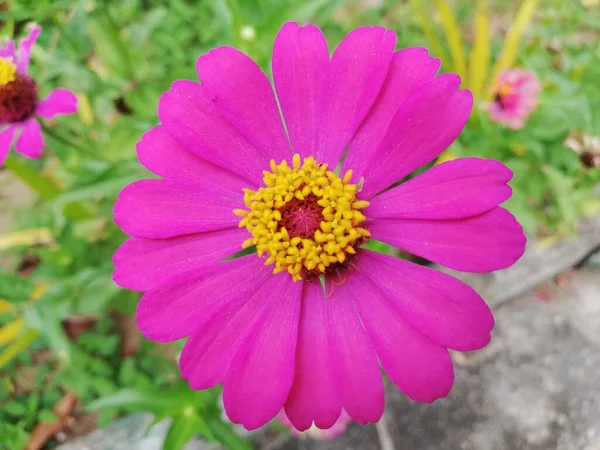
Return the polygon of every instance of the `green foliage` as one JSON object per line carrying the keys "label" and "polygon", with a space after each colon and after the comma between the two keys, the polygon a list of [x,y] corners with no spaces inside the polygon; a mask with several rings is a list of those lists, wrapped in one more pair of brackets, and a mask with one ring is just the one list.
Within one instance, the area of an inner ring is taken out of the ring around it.
{"label": "green foliage", "polygon": [[[68,390],[76,393],[81,405],[76,414],[99,410],[99,426],[124,414],[140,411],[151,412],[157,420],[171,419],[164,449],[180,449],[194,435],[235,450],[251,448],[222,417],[219,388],[203,392],[191,391],[181,379],[173,356],[182,348],[178,342],[167,350],[142,338],[133,355],[123,355],[129,330],[119,329],[116,316],[133,314],[140,295],[120,289],[111,281],[112,255],[125,238],[112,221],[112,208],[118,192],[131,181],[150,176],[135,159],[135,147],[142,134],[157,123],[157,100],[175,79],[196,79],[195,64],[197,56],[219,45],[234,45],[250,55],[269,73],[273,40],[283,21],[314,22],[324,30],[333,48],[350,29],[368,23],[379,23],[397,31],[401,47],[437,42],[437,53],[458,56],[456,38],[452,50],[443,35],[443,19],[434,13],[434,2],[384,1],[381,6],[369,7],[364,0],[247,0],[210,0],[199,2],[180,0],[132,0],[116,2],[97,0],[12,0],[1,18],[0,38],[23,34],[25,23],[35,20],[45,29],[33,53],[32,72],[43,96],[59,85],[76,91],[81,105],[78,116],[62,117],[44,124],[47,155],[40,161],[15,160],[13,171],[19,171],[42,196],[34,207],[19,211],[19,230],[48,229],[52,239],[42,245],[14,245],[8,253],[17,261],[14,270],[0,271],[0,299],[11,306],[0,313],[0,328],[20,320],[23,325],[5,346],[0,345],[0,436],[9,448],[22,448],[37,423],[56,420],[52,409]],[[576,1],[546,0],[521,38],[517,64],[535,71],[544,86],[540,104],[523,130],[511,131],[491,122],[482,107],[475,110],[463,134],[452,146],[453,155],[501,159],[514,171],[513,198],[504,205],[516,215],[528,233],[536,235],[570,233],[583,215],[600,211],[600,203],[591,191],[600,181],[600,170],[584,167],[580,155],[564,144],[573,133],[597,135],[600,129],[600,46],[593,45],[600,29],[600,8],[588,12]],[[483,66],[499,55],[504,37],[493,25],[498,21],[505,30],[514,18],[514,2],[510,0],[488,0],[490,42],[481,38],[489,23],[479,21],[480,40],[473,67]],[[455,2],[451,21],[446,10],[445,27],[462,36],[465,53],[474,48],[471,29],[477,1]],[[74,319],[88,321],[89,327],[75,336],[68,330]],[[472,69],[468,74],[482,92],[485,76]],[[391,252],[387,244],[371,241],[368,248],[383,253]],[[420,15],[413,14],[418,2]],[[239,255],[256,251],[251,247]],[[427,36],[421,30],[425,20]]]}

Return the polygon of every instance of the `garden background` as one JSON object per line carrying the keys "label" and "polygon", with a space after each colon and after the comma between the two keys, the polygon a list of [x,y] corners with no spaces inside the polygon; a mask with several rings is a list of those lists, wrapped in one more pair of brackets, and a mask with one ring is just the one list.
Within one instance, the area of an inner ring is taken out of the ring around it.
{"label": "garden background", "polygon": [[[78,114],[43,122],[46,150],[41,160],[27,160],[12,152],[0,175],[0,449],[52,448],[86,434],[132,412],[152,412],[156,422],[169,418],[163,449],[178,449],[194,437],[233,449],[247,449],[266,438],[242,434],[223,417],[219,390],[192,392],[180,378],[176,362],[182,343],[167,345],[145,341],[137,331],[133,315],[139,295],[119,288],[111,281],[112,255],[125,237],[112,221],[112,209],[117,193],[129,182],[149,176],[135,158],[135,146],[141,135],[157,123],[156,109],[159,97],[175,79],[195,79],[194,63],[199,55],[219,45],[232,45],[252,56],[269,76],[273,39],[283,23],[289,20],[319,25],[333,48],[348,31],[365,24],[380,24],[397,32],[399,47],[426,46],[434,56],[442,58],[442,71],[457,71],[463,78],[463,87],[473,90],[477,103],[463,134],[440,159],[468,156],[500,159],[514,171],[513,197],[506,205],[540,247],[551,247],[581,233],[578,225],[600,214],[600,197],[593,192],[600,181],[600,2],[596,0],[409,0],[296,0],[114,1],[15,0],[0,2],[0,40],[25,36],[31,22],[38,22],[43,31],[32,53],[31,72],[43,96],[58,86],[73,90],[78,98]],[[502,69],[521,67],[536,74],[542,86],[538,105],[522,129],[512,130],[492,121],[485,105],[494,100],[494,81]],[[290,434],[285,426],[278,422],[265,432],[272,441]]]}

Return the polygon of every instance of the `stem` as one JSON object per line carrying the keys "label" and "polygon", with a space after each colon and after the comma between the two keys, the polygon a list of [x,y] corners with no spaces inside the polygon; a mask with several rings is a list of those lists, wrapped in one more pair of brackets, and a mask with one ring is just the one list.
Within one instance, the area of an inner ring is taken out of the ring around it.
{"label": "stem", "polygon": [[92,151],[80,145],[75,143],[67,138],[58,133],[53,129],[42,123],[41,122],[41,126],[44,133],[50,136],[60,142],[75,149],[84,154],[92,155],[93,153]]}
{"label": "stem", "polygon": [[9,155],[4,164],[4,168],[8,169],[14,175],[25,183],[41,197],[45,200],[53,200],[61,191],[49,180],[40,175],[37,171],[33,169],[12,155]]}

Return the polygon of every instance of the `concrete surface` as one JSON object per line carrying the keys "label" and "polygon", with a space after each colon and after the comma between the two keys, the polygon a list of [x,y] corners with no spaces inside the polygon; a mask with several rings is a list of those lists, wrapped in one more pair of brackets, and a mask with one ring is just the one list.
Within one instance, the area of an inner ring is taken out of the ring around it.
{"label": "concrete surface", "polygon": [[[387,388],[386,431],[392,436],[392,447],[388,444],[385,450],[600,450],[600,270],[585,269],[571,273],[566,286],[554,289],[548,300],[539,300],[530,292],[496,310],[497,324],[491,344],[483,350],[469,354],[455,354],[456,382],[450,396],[431,405],[417,404],[407,399],[392,384]],[[375,427],[353,426],[345,435],[333,441],[290,440],[278,448],[282,450],[378,450],[382,448]]]}

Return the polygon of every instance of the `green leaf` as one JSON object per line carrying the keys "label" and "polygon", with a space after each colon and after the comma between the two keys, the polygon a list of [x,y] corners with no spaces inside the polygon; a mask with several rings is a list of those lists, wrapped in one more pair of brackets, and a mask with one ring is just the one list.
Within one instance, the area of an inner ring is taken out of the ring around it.
{"label": "green leaf", "polygon": [[214,13],[215,19],[223,25],[225,29],[230,29],[233,24],[233,14],[231,8],[226,0],[210,0],[209,3]]}
{"label": "green leaf", "polygon": [[250,450],[252,447],[250,443],[236,433],[231,425],[221,420],[217,417],[210,417],[208,420],[208,425],[214,433],[215,440],[223,444],[226,449],[233,450]]}
{"label": "green leaf", "polygon": [[40,174],[39,171],[35,170],[30,163],[25,162],[13,155],[9,155],[5,161],[4,160],[3,168],[8,170],[35,191],[39,196],[45,200],[51,200],[60,192],[54,184]]}
{"label": "green leaf", "polygon": [[240,258],[240,257],[256,253],[256,245],[253,245],[240,251],[229,257],[224,259],[224,261]]}
{"label": "green leaf", "polygon": [[132,25],[130,34],[132,43],[137,47],[151,43],[152,35],[162,22],[167,18],[168,12],[166,8],[160,6],[153,8],[145,15],[140,23]]}
{"label": "green leaf", "polygon": [[112,299],[110,304],[110,308],[122,314],[126,315],[130,315],[135,314],[136,309],[140,298],[140,294],[132,291],[122,290]]}
{"label": "green leaf", "polygon": [[[88,33],[93,44],[95,53],[102,64],[102,66],[99,71],[99,75],[103,76],[108,79],[115,74],[124,78],[133,79],[133,73],[132,58],[128,49],[129,45],[111,21],[106,17],[100,17],[95,20],[90,20],[88,24]],[[103,75],[102,70],[107,70]]]}
{"label": "green leaf", "polygon": [[20,317],[12,321],[7,324],[0,324],[0,346],[7,344],[14,341],[19,335],[23,327],[24,319]]}
{"label": "green leaf", "polygon": [[14,417],[23,416],[27,413],[27,408],[24,404],[17,401],[10,401],[2,405],[3,410],[2,412],[10,415]]}
{"label": "green leaf", "polygon": [[27,332],[3,350],[0,354],[0,368],[4,367],[7,364],[15,358],[18,354],[24,350],[38,337],[39,333],[37,330],[28,330]]}
{"label": "green leaf", "polygon": [[56,358],[65,364],[69,364],[71,360],[71,345],[62,328],[62,320],[64,317],[64,311],[52,304],[43,302],[25,309],[25,317],[29,325],[33,328],[38,329],[46,339]]}
{"label": "green leaf", "polygon": [[80,292],[77,312],[85,314],[89,314],[102,313],[113,298],[119,294],[121,290],[115,283],[111,282],[110,276],[110,272],[99,270],[94,272],[87,279]]}
{"label": "green leaf", "polygon": [[98,427],[101,428],[107,425],[114,420],[119,416],[119,410],[115,409],[106,408],[106,409],[101,410],[98,415]]}
{"label": "green leaf", "polygon": [[131,174],[124,177],[114,178],[71,190],[56,197],[52,203],[57,207],[61,208],[68,203],[76,201],[92,200],[96,202],[103,199],[110,198],[114,198],[119,191],[123,189],[124,186],[140,178],[138,175]]}
{"label": "green leaf", "polygon": [[511,212],[515,216],[527,234],[532,235],[537,235],[538,220],[531,206],[528,204],[525,196],[514,195],[502,205]]}
{"label": "green leaf", "polygon": [[574,202],[572,196],[573,180],[562,173],[553,167],[549,166],[546,166],[541,169],[547,177],[555,199],[557,204],[558,210],[562,219],[563,223],[570,227],[574,225],[578,219],[579,215],[576,206],[576,202]]}
{"label": "green leaf", "polygon": [[4,299],[0,298],[0,314],[4,314],[5,313],[14,311],[16,309],[15,305],[11,302],[9,302]]}
{"label": "green leaf", "polygon": [[134,383],[136,379],[137,373],[134,359],[128,358],[121,364],[119,372],[119,380],[120,384],[125,385],[130,385]]}
{"label": "green leaf", "polygon": [[381,253],[384,254],[390,254],[390,251],[393,247],[383,242],[371,239],[364,247],[375,252]]}
{"label": "green leaf", "polygon": [[0,298],[3,298],[12,303],[27,301],[34,287],[33,281],[29,278],[24,278],[2,270],[0,270]]}
{"label": "green leaf", "polygon": [[2,443],[5,449],[20,449],[25,448],[27,442],[29,438],[29,435],[22,427],[8,423],[0,422],[0,436],[2,436]]}
{"label": "green leaf", "polygon": [[148,391],[132,389],[124,389],[114,394],[104,397],[92,402],[85,408],[90,411],[99,410],[105,408],[125,408],[135,410],[145,410],[158,412],[168,408],[175,408],[182,400],[176,396],[172,396],[165,392],[158,393],[154,390],[148,390]]}
{"label": "green leaf", "polygon": [[39,412],[38,417],[38,421],[43,422],[55,422],[57,419],[57,417],[52,410],[47,409],[43,409]]}

